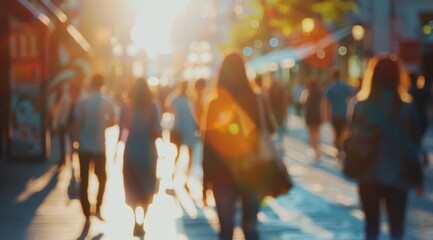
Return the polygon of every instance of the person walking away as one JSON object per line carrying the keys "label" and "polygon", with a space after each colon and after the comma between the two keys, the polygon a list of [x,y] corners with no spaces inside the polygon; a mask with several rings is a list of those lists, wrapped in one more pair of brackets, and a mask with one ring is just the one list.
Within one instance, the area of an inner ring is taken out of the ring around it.
{"label": "person walking away", "polygon": [[[252,89],[247,78],[244,61],[239,52],[231,52],[225,56],[220,68],[215,91],[216,95],[206,107],[203,134],[203,171],[204,177],[210,185],[214,195],[220,228],[219,235],[219,240],[229,240],[233,238],[233,232],[235,225],[235,217],[238,200],[241,202],[242,228],[246,240],[252,240],[260,239],[257,227],[257,215],[260,208],[261,196],[255,191],[242,185],[237,179],[242,176],[236,175],[234,165],[255,146],[253,144],[258,136],[251,133],[260,131],[260,122],[258,96]],[[272,132],[275,130],[275,123],[269,107],[264,109],[267,128]]]}
{"label": "person walking away", "polygon": [[271,79],[270,87],[267,94],[269,99],[272,110],[274,114],[277,125],[277,135],[279,140],[283,140],[282,139],[287,130],[286,128],[287,114],[287,109],[289,104],[290,98],[289,92],[288,92],[286,87],[282,83],[275,79]]}
{"label": "person walking away", "polygon": [[[125,114],[121,117],[125,118],[121,121],[125,124],[122,128],[122,135],[127,137],[123,140],[125,143],[123,167],[123,174],[126,204],[131,208],[134,213],[134,224],[133,236],[143,237],[145,233],[143,224],[147,211],[149,205],[152,201],[156,188],[156,177],[157,155],[155,140],[161,135],[160,117],[158,112],[157,105],[152,97],[149,87],[145,78],[138,78],[132,88],[130,98],[126,105]],[[128,131],[124,135],[123,131]]]}
{"label": "person walking away", "polygon": [[338,158],[342,149],[342,143],[346,126],[347,112],[347,105],[349,101],[355,94],[355,89],[343,82],[341,80],[338,70],[334,70],[332,74],[332,78],[333,82],[325,91],[327,110],[327,118],[331,120],[331,122],[334,132],[334,145],[338,152],[337,156]]}
{"label": "person walking away", "polygon": [[[207,100],[207,85],[206,81],[204,78],[200,78],[195,81],[194,86],[195,93],[194,98],[194,115],[197,123],[199,127],[200,147],[202,147],[202,140],[201,142],[202,135],[201,131],[203,128],[203,115],[205,104]],[[208,206],[207,203],[207,198],[208,182],[207,180],[203,178],[202,181],[202,200],[204,207]]]}
{"label": "person walking away", "polygon": [[69,83],[65,83],[63,84],[59,84],[56,88],[55,101],[51,107],[50,110],[52,118],[52,128],[54,132],[57,136],[59,145],[59,157],[58,166],[64,166],[66,159],[67,155],[66,142],[70,139],[67,139],[68,136],[67,131],[69,115],[70,111],[71,99],[69,92]]}
{"label": "person walking away", "polygon": [[174,123],[173,128],[171,134],[171,139],[173,143],[177,146],[177,150],[176,162],[180,161],[179,160],[180,152],[180,147],[183,145],[187,147],[189,159],[187,167],[187,173],[185,185],[184,185],[187,191],[189,190],[187,182],[192,164],[193,156],[193,149],[194,145],[198,142],[198,124],[194,117],[194,111],[193,104],[187,93],[188,87],[188,81],[181,81],[178,86],[175,92],[168,97],[166,104],[167,108],[174,116]]}
{"label": "person walking away", "polygon": [[320,127],[323,120],[323,102],[322,91],[317,79],[316,76],[311,76],[308,80],[306,89],[307,93],[306,92],[305,109],[305,122],[308,128],[309,132],[309,137],[310,145],[313,149],[316,161],[320,161],[321,153],[320,154],[319,143]]}
{"label": "person walking away", "polygon": [[[412,96],[415,107],[417,111],[418,116],[420,120],[421,142],[419,143],[421,146],[423,137],[428,128],[428,121],[429,123],[428,114],[428,110],[431,100],[431,93],[427,87],[426,88],[425,77],[421,76],[417,76],[416,74],[411,74],[411,86],[409,92]],[[429,161],[428,156],[426,151],[422,149],[422,155],[424,164],[428,165]]]}
{"label": "person walking away", "polygon": [[303,106],[305,103],[302,98],[302,93],[304,92],[305,88],[304,84],[299,78],[296,82],[294,87],[293,88],[293,101],[295,109],[295,112],[297,116],[302,117],[303,113]]}
{"label": "person walking away", "polygon": [[[418,158],[419,148],[419,126],[416,113],[408,93],[409,80],[401,63],[396,55],[384,54],[373,57],[369,62],[361,89],[356,97],[359,102],[355,103],[349,126],[350,130],[363,123],[370,123],[374,126],[381,126],[381,136],[375,141],[377,148],[372,157],[372,162],[360,176],[357,183],[361,207],[365,215],[365,240],[377,239],[380,232],[380,209],[386,207],[390,232],[390,238],[395,240],[404,239],[405,216],[409,189],[416,188],[418,197],[423,194],[423,178],[420,163]],[[411,169],[420,169],[417,173],[406,174],[408,166],[412,166]]]}
{"label": "person walking away", "polygon": [[78,140],[79,146],[78,151],[80,167],[81,188],[80,193],[80,200],[83,212],[86,219],[86,224],[90,222],[91,209],[88,197],[89,173],[89,167],[90,163],[94,163],[95,173],[98,179],[99,185],[95,216],[102,220],[101,211],[101,207],[105,190],[105,186],[107,178],[106,171],[105,138],[105,132],[106,128],[113,126],[115,122],[114,109],[114,103],[111,98],[100,91],[104,83],[104,76],[100,74],[95,74],[91,80],[89,94],[80,99],[77,103],[74,110],[75,122],[78,133]]}

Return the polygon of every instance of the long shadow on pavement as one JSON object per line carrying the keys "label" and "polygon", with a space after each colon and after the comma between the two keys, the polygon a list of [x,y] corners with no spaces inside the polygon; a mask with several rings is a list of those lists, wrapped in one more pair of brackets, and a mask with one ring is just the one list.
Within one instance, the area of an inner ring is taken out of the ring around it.
{"label": "long shadow on pavement", "polygon": [[27,239],[29,235],[27,231],[35,215],[38,208],[57,184],[59,171],[55,165],[47,164],[19,163],[21,164],[6,164],[1,166],[0,173],[0,237],[7,239]]}

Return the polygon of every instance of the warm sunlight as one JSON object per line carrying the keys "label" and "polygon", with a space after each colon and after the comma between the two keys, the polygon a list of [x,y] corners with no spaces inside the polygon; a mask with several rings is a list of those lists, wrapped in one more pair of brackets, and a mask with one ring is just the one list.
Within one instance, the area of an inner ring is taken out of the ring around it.
{"label": "warm sunlight", "polygon": [[137,3],[137,12],[135,24],[131,31],[131,39],[137,46],[145,50],[148,56],[152,58],[156,57],[160,53],[171,53],[171,38],[170,40],[172,25],[176,17],[188,4],[189,0],[148,0],[141,3]]}

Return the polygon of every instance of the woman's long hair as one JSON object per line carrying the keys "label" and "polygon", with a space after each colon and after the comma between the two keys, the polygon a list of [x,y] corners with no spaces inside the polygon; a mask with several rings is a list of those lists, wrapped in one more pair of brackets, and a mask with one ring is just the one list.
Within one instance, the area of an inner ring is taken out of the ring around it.
{"label": "woman's long hair", "polygon": [[385,91],[390,91],[396,94],[401,101],[406,102],[410,102],[411,98],[408,92],[410,84],[409,78],[401,62],[395,54],[382,54],[373,57],[369,62],[362,85],[361,89],[357,95],[358,100],[365,100],[378,101]]}
{"label": "woman's long hair", "polygon": [[147,115],[151,113],[152,105],[152,94],[148,85],[146,78],[142,77],[138,78],[137,78],[134,84],[131,92],[130,103],[131,107],[134,109],[141,109],[144,113],[148,114]]}
{"label": "woman's long hair", "polygon": [[[219,74],[216,86],[218,90],[222,90],[229,94],[240,106],[244,110],[251,108],[251,101],[255,101],[255,95],[249,83],[245,67],[245,64],[240,53],[233,51],[226,54],[223,61],[219,71]],[[246,111],[252,116],[251,110]]]}

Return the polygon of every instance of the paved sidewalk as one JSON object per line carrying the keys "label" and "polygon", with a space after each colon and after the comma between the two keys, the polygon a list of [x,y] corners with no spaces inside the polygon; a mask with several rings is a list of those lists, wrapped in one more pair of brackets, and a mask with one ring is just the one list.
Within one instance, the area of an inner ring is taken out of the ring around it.
{"label": "paved sidewalk", "polygon": [[[102,211],[105,218],[104,222],[92,217],[90,228],[83,228],[84,220],[78,200],[68,198],[67,189],[70,180],[71,172],[68,165],[59,171],[54,163],[40,164],[14,164],[0,165],[0,239],[132,239],[132,211],[124,204],[121,162],[122,145],[118,146],[119,151],[115,160],[113,142],[107,141],[108,169],[107,191]],[[259,229],[263,239],[362,239],[363,217],[359,209],[355,185],[342,177],[339,164],[333,156],[336,150],[331,146],[332,134],[329,124],[324,124],[321,130],[321,136],[323,157],[321,163],[316,163],[307,142],[307,134],[302,119],[291,116],[289,120],[289,131],[279,145],[296,185],[288,194],[277,199],[266,199],[259,216]],[[168,179],[173,169],[173,146],[159,140],[158,144],[161,155],[158,167],[158,173],[163,180],[146,219],[147,239],[217,239],[215,232],[219,228],[213,201],[211,195],[208,203],[211,207],[203,207],[201,196],[201,174],[199,160],[194,158],[193,175],[188,182],[189,192],[182,186],[185,179],[181,173],[174,186]],[[426,196],[418,199],[411,195],[409,206],[407,228],[407,239],[433,239],[433,168],[429,165],[426,169]],[[433,149],[433,132],[431,128],[425,141],[425,148],[431,153]],[[92,174],[91,197],[94,203],[97,182]],[[183,155],[179,164],[180,173],[184,172],[187,156]],[[175,187],[175,197],[166,194],[166,187]],[[244,239],[238,227],[235,231],[235,239]],[[385,239],[386,225],[383,224],[383,239]],[[110,133],[116,137],[116,130],[112,129]],[[200,154],[201,149],[197,148],[195,153]]]}

